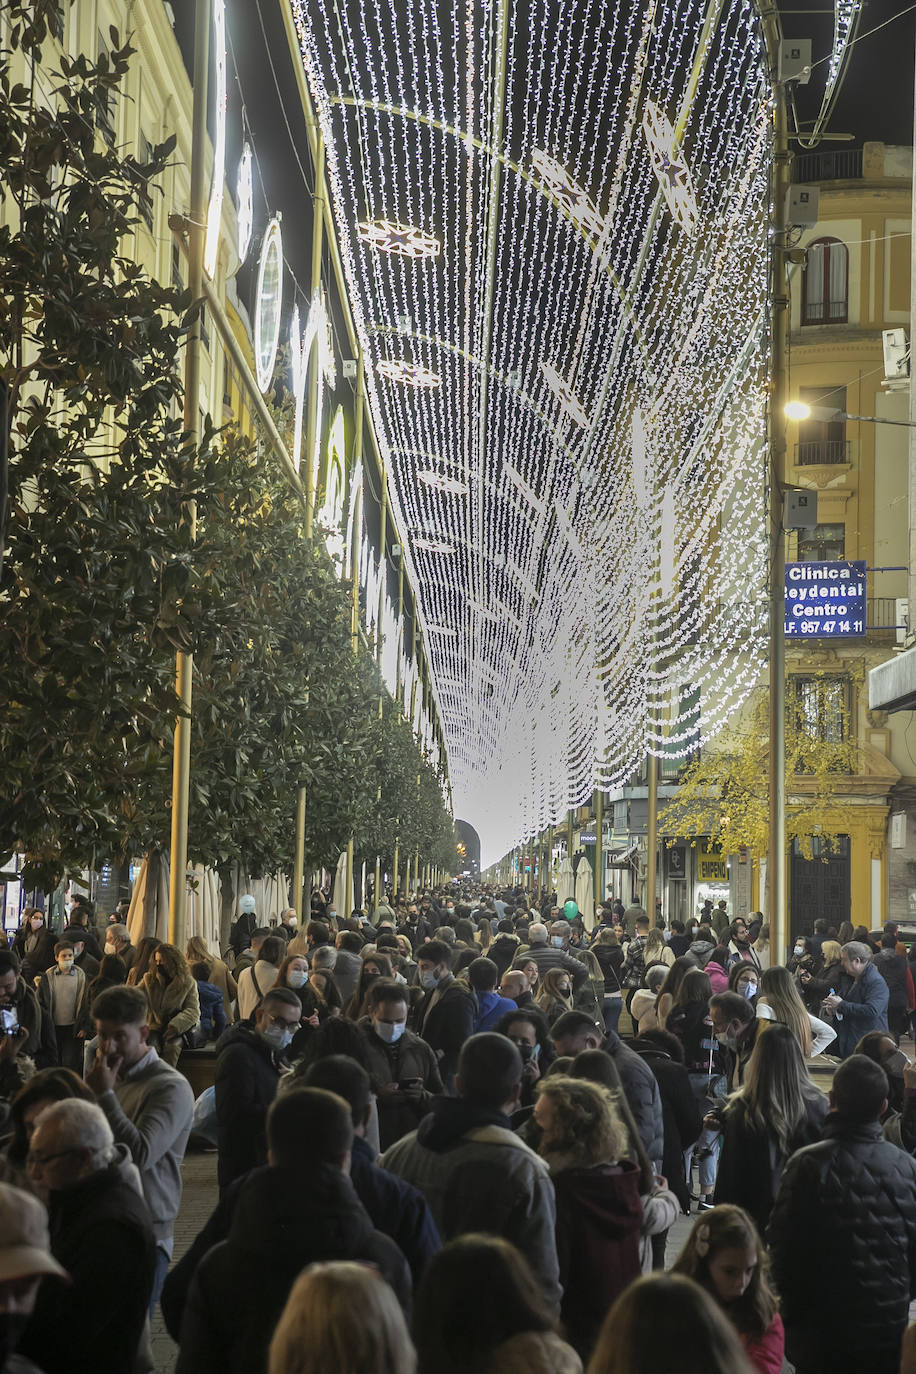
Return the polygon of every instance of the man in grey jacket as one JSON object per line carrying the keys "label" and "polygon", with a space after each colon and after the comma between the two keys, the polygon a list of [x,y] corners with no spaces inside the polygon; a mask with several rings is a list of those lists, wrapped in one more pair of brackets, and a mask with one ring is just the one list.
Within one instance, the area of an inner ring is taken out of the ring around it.
{"label": "man in grey jacket", "polygon": [[127,1146],[139,1171],[144,1195],[152,1217],[156,1248],[156,1270],[151,1307],[156,1305],[172,1254],[174,1223],[179,1210],[182,1190],[181,1166],[191,1127],[194,1104],[193,1093],[186,1079],[175,1069],[165,1063],[149,1045],[148,1005],[145,993],[136,987],[118,986],[105,990],[96,998],[92,1008],[99,1043],[96,1058],[86,1076],[87,1086],[94,1092],[112,1130],[115,1141]]}
{"label": "man in grey jacket", "polygon": [[481,1033],[469,1038],[461,1049],[456,1078],[456,1098],[438,1098],[418,1128],[391,1147],[380,1160],[382,1167],[413,1184],[424,1194],[443,1241],[468,1232],[487,1232],[501,1235],[516,1245],[527,1258],[553,1311],[558,1311],[561,1295],[555,1233],[555,1196],[547,1165],[510,1129],[509,1114],[519,1106],[523,1065],[517,1047],[505,1037],[494,1033]]}

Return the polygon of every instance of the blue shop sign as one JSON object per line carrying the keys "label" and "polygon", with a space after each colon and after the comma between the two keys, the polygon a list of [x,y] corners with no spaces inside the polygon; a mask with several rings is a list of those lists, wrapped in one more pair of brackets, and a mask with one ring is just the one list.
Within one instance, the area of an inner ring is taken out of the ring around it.
{"label": "blue shop sign", "polygon": [[865,561],[825,561],[821,562],[795,562],[786,564],[785,593],[785,637],[820,637],[843,638],[864,637],[866,630],[867,583]]}

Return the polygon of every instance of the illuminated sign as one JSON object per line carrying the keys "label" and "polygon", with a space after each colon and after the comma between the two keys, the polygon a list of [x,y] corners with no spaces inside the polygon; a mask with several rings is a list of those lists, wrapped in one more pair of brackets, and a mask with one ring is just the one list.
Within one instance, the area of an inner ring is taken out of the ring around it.
{"label": "illuminated sign", "polygon": [[862,561],[826,561],[822,562],[795,562],[786,564],[785,593],[785,637],[815,637],[848,638],[864,636],[866,628],[867,590],[866,563]]}
{"label": "illuminated sign", "polygon": [[262,393],[266,393],[271,384],[279,340],[283,279],[282,237],[279,218],[275,217],[270,223],[265,235],[260,259],[256,298],[255,323],[255,352],[257,380]]}
{"label": "illuminated sign", "polygon": [[700,883],[726,883],[728,879],[728,865],[726,856],[719,849],[700,847],[697,851],[697,878]]}

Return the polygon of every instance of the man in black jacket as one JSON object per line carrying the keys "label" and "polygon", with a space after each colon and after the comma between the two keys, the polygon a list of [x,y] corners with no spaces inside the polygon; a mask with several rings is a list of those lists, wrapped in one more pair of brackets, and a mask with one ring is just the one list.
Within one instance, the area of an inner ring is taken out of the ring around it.
{"label": "man in black jacket", "polygon": [[916,1293],[916,1160],[883,1138],[880,1119],[887,1105],[888,1081],[883,1068],[864,1055],[852,1055],[837,1070],[830,1095],[832,1111],[825,1122],[824,1139],[793,1154],[784,1170],[768,1228],[769,1248],[786,1331],[786,1355],[801,1374],[896,1374],[910,1302]]}
{"label": "man in black jacket", "polygon": [[201,1260],[191,1283],[182,1319],[177,1374],[253,1374],[266,1368],[268,1346],[293,1284],[304,1268],[313,1263],[346,1260],[373,1265],[390,1285],[408,1314],[411,1289],[410,1273],[402,1253],[391,1239],[375,1230],[348,1176],[354,1133],[348,1104],[334,1094],[315,1088],[295,1088],[278,1097],[268,1116],[269,1168],[256,1170],[241,1188],[228,1238],[213,1247]]}
{"label": "man in black jacket", "polygon": [[425,997],[416,1010],[416,1030],[436,1055],[446,1093],[453,1093],[459,1054],[464,1043],[473,1033],[477,1009],[477,997],[466,984],[457,982],[450,970],[451,952],[443,941],[429,941],[417,950],[418,980],[425,991]]}
{"label": "man in black jacket", "polygon": [[234,1180],[266,1161],[267,1149],[265,1131],[267,1112],[276,1094],[281,1071],[288,1066],[284,1055],[302,1018],[302,1006],[294,991],[286,988],[274,988],[268,992],[254,1013],[254,1025],[242,1022],[226,1031],[217,1045],[218,1057],[215,1084],[218,1156],[218,1179],[221,1192]]}
{"label": "man in black jacket", "polygon": [[[49,1105],[40,1115],[31,1141],[27,1168],[32,1189],[48,1204],[52,1254],[68,1273],[69,1280],[45,1279],[18,1350],[49,1374],[92,1370],[92,1374],[122,1374],[133,1369],[153,1287],[156,1254],[152,1220],[125,1149],[119,1157],[106,1116],[97,1105],[77,1098]],[[108,1292],[113,1276],[117,1286],[117,1299]]]}

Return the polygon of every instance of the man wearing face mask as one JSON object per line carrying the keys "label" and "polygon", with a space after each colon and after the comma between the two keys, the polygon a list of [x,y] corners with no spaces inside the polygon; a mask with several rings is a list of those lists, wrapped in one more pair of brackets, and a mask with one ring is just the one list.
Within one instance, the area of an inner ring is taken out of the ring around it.
{"label": "man wearing face mask", "polygon": [[531,923],[528,931],[529,947],[523,951],[526,957],[536,964],[540,978],[551,968],[563,968],[571,975],[574,993],[587,978],[587,969],[584,963],[568,953],[569,928],[566,920],[553,922],[548,935],[548,927],[539,922]]}
{"label": "man wearing face mask", "polygon": [[472,1034],[478,1008],[476,995],[467,985],[456,981],[450,967],[451,951],[443,941],[428,941],[417,950],[418,980],[426,995],[416,1010],[416,1026],[420,1035],[435,1053],[446,1092],[452,1092],[460,1049]]}
{"label": "man wearing face mask", "polygon": [[743,1084],[745,1068],[756,1043],[759,1026],[754,1005],[747,998],[736,992],[728,991],[714,995],[710,1000],[709,1007],[714,1032],[722,1050],[730,1089],[736,1089]]}
{"label": "man wearing face mask", "polygon": [[265,1127],[268,1108],[276,1095],[281,1073],[289,1067],[285,1054],[302,1019],[302,1004],[292,989],[276,987],[268,991],[254,1013],[254,1025],[240,1023],[230,1028],[219,1040],[215,1087],[218,1157],[218,1180],[221,1194],[235,1178],[266,1162],[267,1150]]}
{"label": "man wearing face mask", "polygon": [[429,1109],[432,1098],[442,1092],[443,1086],[436,1056],[428,1044],[407,1027],[408,995],[405,985],[379,979],[371,985],[369,996],[369,1013],[358,1022],[359,1028],[365,1040],[368,1058],[367,1067],[376,1085],[380,1144],[383,1151],[415,1128]]}
{"label": "man wearing face mask", "polygon": [[25,1079],[31,1067],[25,1057],[34,1061],[38,1068],[53,1068],[57,1062],[53,1022],[41,1009],[35,989],[21,977],[19,960],[11,950],[0,949],[0,1097],[12,1098]]}
{"label": "man wearing face mask", "polygon": [[83,1051],[82,1041],[75,1034],[84,1009],[87,983],[86,975],[76,966],[74,945],[68,941],[58,941],[54,948],[56,967],[43,975],[38,986],[38,995],[43,1014],[48,1016],[54,1024],[57,1047],[57,1061],[60,1066],[71,1069],[78,1073],[82,1071]]}
{"label": "man wearing face mask", "polygon": [[293,908],[288,908],[282,913],[279,926],[277,927],[276,934],[285,937],[287,941],[292,940],[298,932],[298,918]]}
{"label": "man wearing face mask", "polygon": [[136,949],[132,945],[127,927],[122,924],[112,924],[106,929],[105,936],[104,953],[117,955],[124,963],[129,973],[136,956]]}

